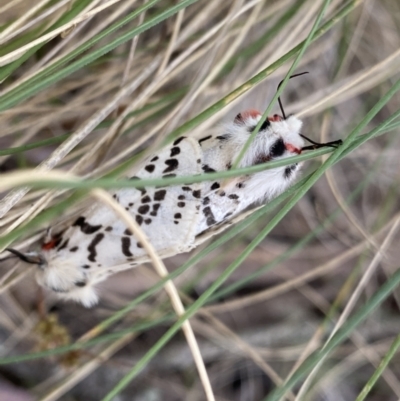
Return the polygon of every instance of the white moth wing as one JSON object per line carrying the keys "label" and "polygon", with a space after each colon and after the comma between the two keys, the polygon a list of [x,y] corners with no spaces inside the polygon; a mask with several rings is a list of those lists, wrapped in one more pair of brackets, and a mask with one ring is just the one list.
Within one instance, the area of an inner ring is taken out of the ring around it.
{"label": "white moth wing", "polygon": [[[132,210],[137,221],[147,235],[150,241],[161,256],[165,254],[173,254],[188,251],[193,247],[196,230],[199,221],[200,207],[204,183],[194,183],[158,188],[151,187],[145,188],[146,192],[141,194],[140,202],[134,205]],[[156,156],[149,161],[136,175],[140,179],[145,179],[158,177],[187,176],[201,174],[202,158],[201,148],[196,140],[185,137],[180,137],[169,148],[165,148]]]}
{"label": "white moth wing", "polygon": [[[207,238],[210,238],[217,227],[226,227],[225,224],[248,207],[248,200],[251,196],[252,191],[249,187],[248,177],[244,176],[240,176],[227,179],[215,179],[208,182],[204,182],[204,187],[202,199],[201,215],[196,238],[196,247],[199,242],[198,237],[204,237],[205,232],[208,232]],[[238,150],[229,140],[229,134],[215,136],[209,135],[199,139],[203,155],[203,164],[202,169],[204,173],[209,173],[229,170],[234,162],[235,154]]]}
{"label": "white moth wing", "polygon": [[[97,202],[88,209],[82,212],[72,225],[62,234],[57,247],[42,252],[49,266],[39,271],[38,281],[66,298],[75,299],[87,305],[94,304],[97,298],[89,290],[93,285],[103,280],[109,275],[148,260],[146,252],[121,220],[109,206]],[[140,226],[155,249],[161,257],[188,251],[195,246],[195,236],[199,218],[203,183],[165,187],[125,188],[111,192],[113,198],[125,208]],[[133,177],[128,176],[133,179],[146,179],[175,176],[188,176],[202,173],[202,151],[197,141],[186,137],[181,137],[155,155],[147,159]]]}
{"label": "white moth wing", "polygon": [[204,231],[196,237],[195,244],[196,247],[202,244],[207,241],[213,237],[222,233],[231,227],[242,221],[249,216],[262,207],[261,206],[246,211],[242,213],[231,219],[228,219],[221,224],[216,225]]}

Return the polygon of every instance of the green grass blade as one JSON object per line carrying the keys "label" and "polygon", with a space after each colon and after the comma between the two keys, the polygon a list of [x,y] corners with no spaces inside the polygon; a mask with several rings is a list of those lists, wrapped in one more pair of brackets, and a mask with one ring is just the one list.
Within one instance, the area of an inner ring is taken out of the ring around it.
{"label": "green grass blade", "polygon": [[[46,30],[44,33],[45,34],[63,25],[68,22],[74,18],[91,3],[92,0],[80,0],[73,3],[70,10],[62,15],[59,20]],[[22,56],[8,65],[0,67],[0,83],[5,79],[20,66],[41,48],[46,43],[43,43],[33,47],[29,50]]]}
{"label": "green grass blade", "polygon": [[389,363],[394,357],[397,353],[400,346],[400,335],[398,335],[392,344],[389,350],[373,374],[360,393],[357,397],[355,401],[363,401],[371,391],[375,384],[382,374],[384,370],[385,370]]}
{"label": "green grass blade", "polygon": [[194,3],[199,0],[183,0],[176,5],[171,7],[164,11],[149,19],[139,26],[123,34],[103,47],[94,51],[65,67],[52,72],[52,74],[34,82],[29,82],[29,85],[24,85],[23,89],[17,88],[0,97],[0,111],[6,110],[22,101],[27,99],[47,87],[57,82],[63,78],[71,74],[122,44],[130,40],[141,33],[156,25],[175,14],[186,7]]}

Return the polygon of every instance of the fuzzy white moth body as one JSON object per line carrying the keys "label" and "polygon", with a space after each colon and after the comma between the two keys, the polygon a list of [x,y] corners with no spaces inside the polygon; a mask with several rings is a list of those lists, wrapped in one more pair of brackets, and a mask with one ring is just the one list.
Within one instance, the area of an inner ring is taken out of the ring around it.
{"label": "fuzzy white moth body", "polygon": [[[196,246],[196,238],[217,226],[221,227],[234,217],[251,208],[267,202],[281,193],[293,183],[298,173],[300,165],[294,164],[231,179],[225,179],[223,185],[220,180],[166,187],[127,188],[113,191],[112,197],[132,215],[162,258],[191,250]],[[66,299],[72,299],[86,306],[93,306],[98,300],[95,285],[117,271],[132,267],[146,260],[146,252],[110,207],[96,202],[81,214],[67,229],[44,244],[37,256],[41,259],[37,272],[38,282]],[[234,122],[224,127],[218,135],[206,135],[198,140],[187,137],[180,137],[171,144],[146,160],[134,176],[127,174],[129,178],[138,180],[152,178],[193,175],[230,169],[261,117],[259,112],[251,110],[237,115]],[[238,167],[245,167],[289,157],[301,153],[303,142],[300,132],[302,122],[293,115],[285,119],[276,115],[266,120],[250,145]]]}

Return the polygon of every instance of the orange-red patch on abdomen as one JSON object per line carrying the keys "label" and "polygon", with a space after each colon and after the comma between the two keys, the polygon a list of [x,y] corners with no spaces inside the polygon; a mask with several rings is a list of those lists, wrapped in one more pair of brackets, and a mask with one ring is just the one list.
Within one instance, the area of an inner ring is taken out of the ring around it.
{"label": "orange-red patch on abdomen", "polygon": [[290,144],[285,144],[286,149],[290,152],[292,153],[301,154],[301,149],[298,148]]}
{"label": "orange-red patch on abdomen", "polygon": [[53,239],[48,242],[43,244],[42,246],[42,250],[50,250],[55,248],[57,244],[57,241],[54,239]]}

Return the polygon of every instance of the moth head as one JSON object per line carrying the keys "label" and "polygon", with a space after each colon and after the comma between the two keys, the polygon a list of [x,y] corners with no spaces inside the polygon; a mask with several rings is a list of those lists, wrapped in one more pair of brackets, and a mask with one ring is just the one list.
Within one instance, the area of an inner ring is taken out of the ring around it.
{"label": "moth head", "polygon": [[[250,145],[246,154],[243,159],[242,167],[266,162],[300,154],[305,150],[317,149],[323,147],[331,147],[336,148],[342,144],[341,140],[324,143],[318,143],[312,140],[300,133],[302,123],[298,118],[293,115],[286,116],[280,96],[277,98],[282,115],[275,114],[271,117],[266,118],[263,122],[256,136]],[[251,109],[238,114],[234,121],[236,126],[244,128],[245,131],[252,133],[258,124],[263,115],[255,109]],[[306,74],[309,72],[303,72],[289,77],[289,79]],[[313,144],[305,147],[303,139]],[[278,90],[283,82],[282,80],[278,86]]]}
{"label": "moth head", "polygon": [[[250,145],[243,159],[242,166],[254,165],[297,155],[302,152],[304,141],[300,134],[302,123],[298,118],[293,115],[283,118],[282,116],[275,114],[264,121],[254,139]],[[254,131],[262,116],[260,112],[256,110],[246,110],[236,116],[234,122],[237,127],[247,134],[243,139],[247,140],[249,135]]]}

